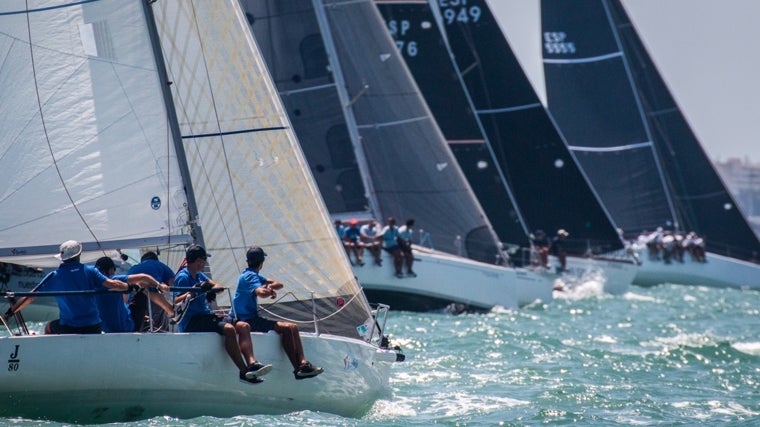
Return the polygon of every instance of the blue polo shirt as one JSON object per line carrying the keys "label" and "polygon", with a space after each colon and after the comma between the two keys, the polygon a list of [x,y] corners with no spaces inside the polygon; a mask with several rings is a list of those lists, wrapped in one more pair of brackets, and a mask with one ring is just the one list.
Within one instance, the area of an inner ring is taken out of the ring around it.
{"label": "blue polo shirt", "polygon": [[151,259],[147,259],[130,268],[127,273],[128,275],[137,274],[148,274],[160,283],[168,284],[169,282],[175,275],[174,271],[167,265],[159,261]]}
{"label": "blue polo shirt", "polygon": [[[62,263],[58,268],[55,275],[40,288],[45,291],[71,291],[98,290],[103,288],[103,283],[109,279],[94,267],[76,262],[77,263]],[[94,325],[101,323],[101,319],[96,302],[95,295],[67,295],[55,297],[59,308],[59,320],[62,325],[73,327],[82,327]]]}
{"label": "blue polo shirt", "polygon": [[266,283],[267,278],[260,275],[250,268],[246,268],[240,275],[237,287],[233,301],[234,313],[231,309],[228,316],[233,317],[235,313],[238,320],[249,320],[258,317],[258,307],[257,296],[254,291],[259,287]]}
{"label": "blue polo shirt", "polygon": [[[180,332],[184,332],[191,318],[197,315],[211,313],[211,310],[208,305],[205,297],[198,297],[193,300],[188,307],[185,315],[182,320],[178,325],[178,329]],[[174,286],[182,288],[192,287],[210,279],[201,272],[198,272],[195,278],[193,278],[187,268],[184,268],[178,272],[174,278]],[[183,293],[181,292],[174,292],[175,297]],[[189,298],[193,298],[193,294],[187,297]]]}
{"label": "blue polo shirt", "polygon": [[[96,296],[96,300],[102,323],[102,330],[106,333],[129,332],[134,332],[135,328],[134,321],[128,306],[124,301],[123,294],[119,293],[112,293],[110,294],[101,294]],[[128,275],[119,275],[111,277],[112,279],[126,282]]]}

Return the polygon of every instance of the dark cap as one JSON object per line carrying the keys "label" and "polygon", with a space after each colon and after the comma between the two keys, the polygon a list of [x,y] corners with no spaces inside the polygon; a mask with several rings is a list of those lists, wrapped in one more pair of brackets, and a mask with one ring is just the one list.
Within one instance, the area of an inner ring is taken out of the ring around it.
{"label": "dark cap", "polygon": [[110,269],[112,268],[116,268],[114,261],[109,257],[105,256],[98,259],[95,264],[96,268],[102,272],[106,272]]}
{"label": "dark cap", "polygon": [[267,254],[263,250],[263,249],[257,246],[253,246],[247,250],[246,257],[248,264],[256,264],[260,263],[264,261]]}
{"label": "dark cap", "polygon": [[143,254],[140,259],[142,261],[140,262],[147,260],[158,260],[158,257],[156,253],[157,252],[149,251]]}
{"label": "dark cap", "polygon": [[186,257],[185,257],[188,262],[192,262],[199,258],[205,259],[209,256],[206,251],[202,246],[196,245],[192,245],[187,248],[186,253]]}

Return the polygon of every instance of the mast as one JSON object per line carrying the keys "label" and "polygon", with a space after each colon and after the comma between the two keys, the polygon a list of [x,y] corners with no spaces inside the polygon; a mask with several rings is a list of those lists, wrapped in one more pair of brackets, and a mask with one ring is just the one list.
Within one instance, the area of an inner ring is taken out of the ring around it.
{"label": "mast", "polygon": [[[312,0],[313,6],[328,57],[329,64],[336,80],[336,88],[342,107],[351,139],[360,173],[367,195],[367,199],[370,206],[370,210],[376,217],[384,214],[380,210],[373,184],[370,178],[369,166],[361,142],[352,105],[364,92],[359,92],[353,100],[349,98],[341,66],[331,33],[330,26],[324,11],[324,6],[321,0]],[[383,217],[375,219],[382,221]]]}
{"label": "mast", "polygon": [[145,13],[147,26],[160,80],[164,83],[161,85],[163,97],[165,101],[173,143],[177,157],[188,205],[188,222],[194,242],[205,247],[202,230],[198,220],[198,209],[187,162],[176,112],[169,86],[170,85],[156,24],[152,8],[153,1],[141,1]]}

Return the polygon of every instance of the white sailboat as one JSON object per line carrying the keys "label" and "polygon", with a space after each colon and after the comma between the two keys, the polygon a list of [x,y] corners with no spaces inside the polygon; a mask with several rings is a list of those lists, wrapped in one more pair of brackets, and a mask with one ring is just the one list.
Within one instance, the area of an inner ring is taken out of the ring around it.
{"label": "white sailboat", "polygon": [[645,286],[667,283],[760,289],[760,241],[708,158],[650,57],[623,5],[619,0],[584,0],[572,4],[558,0],[541,0],[542,51],[548,107],[567,137],[569,145],[615,220],[631,241],[662,228],[676,236],[694,232],[706,240],[706,262],[687,256],[670,258],[647,253],[646,245],[633,245],[643,263],[633,283]]}
{"label": "white sailboat", "polygon": [[419,246],[414,247],[416,277],[396,278],[388,254],[381,267],[372,265],[354,266],[353,271],[370,299],[386,302],[396,309],[421,311],[443,308],[453,303],[473,310],[488,310],[496,306],[513,309],[537,301],[549,302],[552,298],[553,275],[496,264],[500,246],[491,226],[466,181],[385,28],[381,17],[371,1],[313,0],[282,1],[241,0],[300,141],[330,211],[335,217],[345,220],[375,218],[382,223],[391,215],[401,224],[410,217],[430,236],[435,250]]}
{"label": "white sailboat", "polygon": [[164,415],[177,417],[216,416],[313,410],[349,416],[362,415],[378,397],[388,394],[390,369],[398,354],[380,346],[380,329],[334,235],[329,218],[236,0],[168,0],[148,3],[140,0],[105,0],[90,2],[46,0],[29,7],[22,2],[0,2],[0,89],[0,164],[10,180],[0,195],[0,261],[56,265],[53,255],[61,241],[73,239],[83,242],[86,260],[120,248],[160,247],[164,256],[194,239],[207,247],[212,278],[222,284],[233,285],[243,267],[245,248],[254,244],[264,247],[270,255],[266,273],[286,283],[289,295],[264,308],[299,323],[306,355],[326,372],[309,381],[295,381],[277,334],[252,334],[256,358],[275,365],[264,383],[253,385],[238,381],[237,369],[228,359],[219,336],[211,333],[68,335],[27,335],[8,318],[9,335],[0,337],[0,351],[9,358],[0,374],[0,415],[84,423],[126,421]]}
{"label": "white sailboat", "polygon": [[[632,257],[616,253],[624,247],[613,222],[565,144],[551,117],[540,103],[503,32],[503,26],[487,0],[471,0],[466,3],[427,1],[375,0],[387,22],[397,44],[471,185],[501,240],[515,247],[529,247],[532,230],[543,229],[550,233],[564,229],[569,231],[569,237],[563,240],[567,254],[565,268],[556,280],[559,288],[567,290],[583,286],[614,294],[625,294],[638,268]],[[529,265],[533,260],[517,256],[514,261]],[[550,257],[550,267],[562,265],[555,257]]]}

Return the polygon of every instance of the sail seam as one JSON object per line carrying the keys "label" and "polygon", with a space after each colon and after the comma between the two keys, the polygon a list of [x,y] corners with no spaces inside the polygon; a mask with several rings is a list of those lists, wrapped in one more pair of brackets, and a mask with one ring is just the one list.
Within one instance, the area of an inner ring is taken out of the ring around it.
{"label": "sail seam", "polygon": [[247,133],[254,133],[267,131],[271,131],[284,130],[288,128],[281,126],[274,127],[251,129],[246,129],[234,131],[223,132],[219,132],[203,134],[198,134],[182,135],[182,139],[191,139],[209,137],[220,137],[230,135],[242,134]]}
{"label": "sail seam", "polygon": [[545,59],[542,61],[546,64],[568,64],[585,63],[605,61],[611,59],[612,59],[624,56],[622,52],[619,51],[614,53],[592,57],[572,59]]}
{"label": "sail seam", "polygon": [[335,83],[331,83],[322,85],[309,87],[300,89],[280,91],[279,93],[283,96],[289,96],[287,95],[302,93],[326,89],[335,88]]}
{"label": "sail seam", "polygon": [[389,122],[377,123],[367,124],[361,125],[357,125],[357,128],[363,129],[372,128],[380,128],[384,127],[400,125],[427,120],[429,118],[426,116],[417,117],[408,119]]}
{"label": "sail seam", "polygon": [[89,3],[96,2],[102,0],[81,0],[81,1],[60,5],[54,6],[44,7],[33,9],[28,9],[15,11],[5,12],[0,12],[0,16],[4,16],[24,14],[49,11],[52,10],[76,6]]}
{"label": "sail seam", "polygon": [[681,200],[700,200],[709,199],[717,197],[721,198],[725,196],[725,191],[717,191],[713,192],[694,196],[676,196],[676,199]]}
{"label": "sail seam", "polygon": [[642,148],[650,147],[653,145],[651,141],[639,143],[612,147],[596,147],[574,146],[569,146],[570,149],[574,151],[591,152],[607,152],[624,151],[637,149]]}

